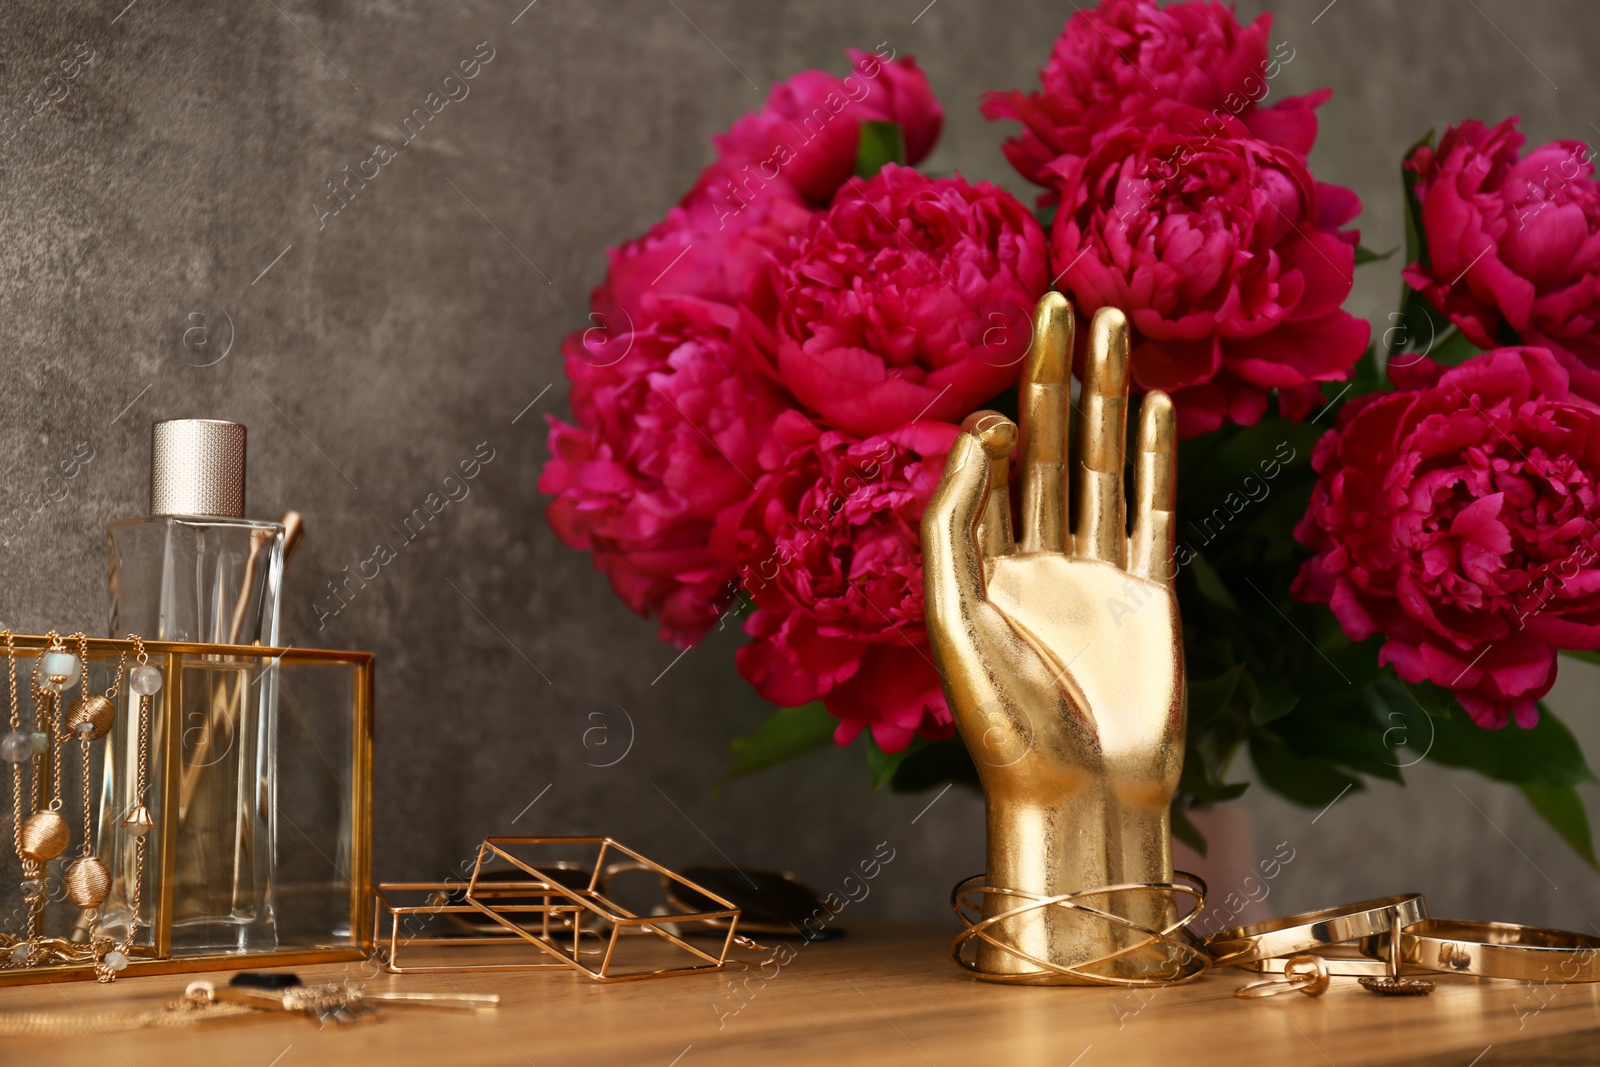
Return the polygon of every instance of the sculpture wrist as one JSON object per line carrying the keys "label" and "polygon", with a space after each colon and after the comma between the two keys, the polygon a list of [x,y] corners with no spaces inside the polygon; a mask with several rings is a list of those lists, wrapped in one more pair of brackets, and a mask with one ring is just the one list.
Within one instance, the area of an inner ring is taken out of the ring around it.
{"label": "sculpture wrist", "polygon": [[[1037,898],[1057,897],[1113,885],[1133,883],[1163,883],[1172,881],[1168,810],[1126,803],[1108,787],[1090,787],[1070,796],[1060,795],[1050,799],[1011,796],[990,790],[987,807],[986,884],[1013,892],[1017,895],[995,893],[984,900],[984,917],[993,917]],[[993,931],[995,938],[1029,955],[1069,966],[1101,958],[1122,947],[1128,935],[1101,922],[1064,909],[1051,909],[1000,922]],[[1144,926],[1159,929],[1171,921],[1171,901],[1165,898],[1123,893],[1082,898],[1083,904],[1127,917]],[[1012,952],[985,945],[978,952],[978,965],[994,974],[1021,974],[1032,969]]]}

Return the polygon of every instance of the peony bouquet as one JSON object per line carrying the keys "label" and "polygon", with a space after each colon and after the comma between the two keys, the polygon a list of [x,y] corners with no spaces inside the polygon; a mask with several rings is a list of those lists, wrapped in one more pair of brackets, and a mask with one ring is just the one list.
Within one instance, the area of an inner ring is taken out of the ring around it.
{"label": "peony bouquet", "polygon": [[743,626],[737,669],[779,711],[734,745],[732,777],[830,743],[864,747],[875,783],[910,789],[974,777],[945,705],[924,627],[919,523],[962,417],[983,406],[1012,411],[1034,302],[1055,287],[1085,320],[1103,305],[1121,308],[1131,324],[1133,387],[1172,395],[1181,431],[1178,567],[1190,692],[1188,754],[1173,825],[1199,845],[1184,810],[1238,796],[1228,770],[1243,749],[1267,788],[1316,807],[1426,757],[1512,783],[1592,863],[1589,825],[1574,785],[1594,780],[1571,734],[1542,704],[1563,653],[1594,659],[1600,644],[1600,321],[1600,194],[1587,145],[1561,141],[1526,152],[1514,118],[1490,128],[1471,120],[1414,146],[1401,166],[1408,206],[1402,305],[1381,337],[1343,308],[1358,265],[1375,260],[1350,226],[1362,206],[1354,191],[1315,180],[1307,161],[1327,91],[1284,98],[1273,83],[1295,53],[1269,41],[1270,15],[1242,27],[1230,8],[1210,1],[1107,0],[1070,17],[1033,91],[989,93],[982,112],[1018,126],[1003,151],[1020,175],[1043,189],[1032,207],[994,185],[915,171],[938,139],[943,113],[917,63],[888,49],[849,53],[848,73],[801,72],[715,140],[716,158],[661,223],[613,252],[587,321],[563,346],[573,420],[552,420],[542,484],[556,535],[588,553],[626,603],[684,648],[719,626]]}

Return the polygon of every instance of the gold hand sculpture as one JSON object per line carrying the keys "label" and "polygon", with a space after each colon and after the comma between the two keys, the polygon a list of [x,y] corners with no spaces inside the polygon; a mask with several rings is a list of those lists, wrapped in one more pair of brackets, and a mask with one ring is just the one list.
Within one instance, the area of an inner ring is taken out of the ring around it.
{"label": "gold hand sculpture", "polygon": [[[1073,314],[1066,299],[1053,291],[1039,300],[1021,393],[1021,538],[1012,533],[1008,467],[1019,429],[1001,414],[985,411],[967,417],[922,523],[927,623],[951,712],[977,767],[987,804],[987,885],[1046,898],[1108,885],[1172,882],[1169,805],[1179,780],[1184,750],[1185,689],[1178,604],[1172,590],[1176,469],[1174,413],[1170,399],[1161,391],[1146,394],[1140,415],[1132,534],[1127,532],[1124,481],[1129,378],[1127,321],[1116,309],[1100,309],[1092,321],[1074,477],[1068,467]],[[1142,942],[1137,932],[1063,907],[1025,909],[990,926],[977,946],[977,971],[1001,980],[1063,981],[1063,975],[1032,966],[1008,948],[1064,968],[1096,960]],[[1156,931],[1171,926],[1174,898],[1127,892],[1103,895],[1084,902]],[[1127,951],[1107,966],[1123,977],[1149,976],[1169,958]],[[985,919],[1019,908],[1023,899],[985,895]],[[1069,524],[1067,500],[1076,487],[1075,528]]]}

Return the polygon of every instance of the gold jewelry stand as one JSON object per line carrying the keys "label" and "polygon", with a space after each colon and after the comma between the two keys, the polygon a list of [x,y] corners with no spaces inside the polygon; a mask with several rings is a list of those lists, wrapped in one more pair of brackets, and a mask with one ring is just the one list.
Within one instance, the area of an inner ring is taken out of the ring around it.
{"label": "gold jewelry stand", "polygon": [[[139,901],[135,932],[123,976],[316,963],[366,958],[371,946],[371,793],[374,661],[371,653],[151,641],[142,643],[152,665],[161,669],[165,685],[148,699],[150,763],[146,797],[129,799],[128,783],[135,779],[128,741],[137,728],[123,692],[95,792],[98,852],[113,872],[111,896],[100,910],[100,921],[131,899],[132,846],[125,822],[141,800],[155,824],[146,837],[148,854]],[[307,815],[301,794],[275,796],[253,784],[249,802],[266,805],[286,821],[279,842],[275,913],[276,947],[270,950],[228,951],[189,948],[175,918],[181,843],[178,814],[182,778],[189,763],[185,736],[211,712],[225,674],[241,685],[276,686],[283,726],[294,728],[303,744],[278,746],[279,774],[314,784],[317,810]],[[7,963],[16,938],[0,934],[0,986],[95,978],[94,960],[73,958],[75,945],[85,947],[90,933],[63,917],[52,920],[45,939],[69,959],[30,966]],[[119,658],[137,655],[134,641],[89,639],[84,670],[113,671]],[[18,881],[16,856],[0,857],[0,905],[8,906]],[[49,648],[46,637],[17,635],[14,643],[20,658]]]}
{"label": "gold jewelry stand", "polygon": [[[1038,302],[1019,397],[1020,427],[994,411],[968,416],[922,519],[927,627],[948,705],[980,777],[987,809],[987,890],[978,905],[983,917],[969,972],[1001,982],[1153,984],[1190,978],[1206,961],[1171,933],[1178,931],[1169,811],[1183,765],[1186,699],[1181,626],[1174,588],[1176,432],[1172,402],[1158,390],[1145,394],[1139,412],[1133,497],[1124,499],[1130,377],[1128,323],[1118,310],[1103,307],[1092,319],[1081,397],[1081,427],[1072,427],[1071,376],[1076,322],[1066,298],[1052,291]],[[1018,451],[1021,527],[1013,532],[1011,497],[1012,450]],[[1099,898],[1092,909],[1077,902],[1086,895]]]}

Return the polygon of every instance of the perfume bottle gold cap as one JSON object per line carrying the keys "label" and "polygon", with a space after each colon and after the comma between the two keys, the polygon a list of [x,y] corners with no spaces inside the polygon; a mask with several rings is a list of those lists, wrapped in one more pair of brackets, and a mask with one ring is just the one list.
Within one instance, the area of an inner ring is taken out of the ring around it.
{"label": "perfume bottle gold cap", "polygon": [[217,420],[179,419],[152,423],[150,509],[152,516],[175,515],[232,518],[245,517],[246,428],[241,424]]}

